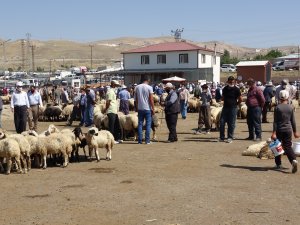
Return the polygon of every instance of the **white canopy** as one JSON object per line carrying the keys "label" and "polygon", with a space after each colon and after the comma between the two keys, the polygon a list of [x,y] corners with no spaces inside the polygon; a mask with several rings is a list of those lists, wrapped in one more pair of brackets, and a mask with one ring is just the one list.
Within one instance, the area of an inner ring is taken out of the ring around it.
{"label": "white canopy", "polygon": [[182,82],[186,81],[186,79],[175,76],[174,77],[170,77],[162,80],[164,82]]}

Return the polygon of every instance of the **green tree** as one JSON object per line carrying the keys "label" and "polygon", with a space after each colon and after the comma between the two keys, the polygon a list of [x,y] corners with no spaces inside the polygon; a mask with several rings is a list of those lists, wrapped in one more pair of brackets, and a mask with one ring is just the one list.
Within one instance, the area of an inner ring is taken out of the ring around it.
{"label": "green tree", "polygon": [[44,70],[44,68],[38,67],[37,68],[37,72],[43,72]]}
{"label": "green tree", "polygon": [[9,73],[10,72],[13,72],[13,69],[12,68],[8,68]]}

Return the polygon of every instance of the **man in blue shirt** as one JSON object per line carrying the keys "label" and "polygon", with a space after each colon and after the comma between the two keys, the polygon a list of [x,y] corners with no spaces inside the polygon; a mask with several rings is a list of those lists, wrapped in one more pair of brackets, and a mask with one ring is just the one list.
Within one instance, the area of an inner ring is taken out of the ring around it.
{"label": "man in blue shirt", "polygon": [[124,85],[123,84],[121,88],[122,90],[118,93],[118,97],[120,100],[120,104],[119,111],[123,112],[126,115],[130,114],[129,113],[129,101],[128,101],[130,98],[130,93],[128,91],[126,86]]}
{"label": "man in blue shirt", "polygon": [[[30,89],[27,94],[28,96],[29,103],[30,107],[28,115],[28,119],[29,129],[37,131],[38,120],[39,114],[39,107],[43,107],[42,99],[40,93],[37,91],[36,90],[35,86],[31,86]],[[32,123],[33,120],[33,125]]]}

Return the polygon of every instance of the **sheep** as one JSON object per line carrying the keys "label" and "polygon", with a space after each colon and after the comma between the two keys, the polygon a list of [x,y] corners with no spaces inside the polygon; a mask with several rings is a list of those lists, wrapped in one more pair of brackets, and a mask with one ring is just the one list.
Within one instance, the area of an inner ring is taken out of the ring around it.
{"label": "sheep", "polygon": [[242,155],[245,156],[255,156],[261,159],[272,159],[274,158],[274,154],[272,152],[269,148],[269,144],[271,141],[271,139],[266,140],[268,141],[264,141],[254,144],[253,144],[247,147],[247,149],[242,152]]}
{"label": "sheep", "polygon": [[246,119],[247,117],[247,106],[245,102],[241,102],[238,107],[238,111],[237,115],[238,113],[238,118],[242,119]]}
{"label": "sheep", "polygon": [[95,113],[94,114],[94,123],[97,128],[100,129],[102,128],[101,124],[103,119],[104,119],[105,115],[103,114],[99,111]]}
{"label": "sheep", "polygon": [[157,94],[153,94],[153,97],[154,105],[159,105],[160,103],[160,98]]}
{"label": "sheep", "polygon": [[132,98],[128,100],[129,105],[129,109],[130,111],[134,111],[135,109],[134,99]]}
{"label": "sheep", "polygon": [[4,96],[0,96],[2,100],[3,104],[9,104],[11,99],[11,96],[10,95],[6,95]]}
{"label": "sheep", "polygon": [[199,99],[195,98],[189,98],[188,101],[188,108],[189,112],[199,112],[200,107],[201,103],[200,103]]}
{"label": "sheep", "polygon": [[40,158],[37,156],[41,154],[38,150],[37,145],[38,141],[38,137],[39,135],[33,130],[29,130],[21,133],[27,140],[29,142],[30,146],[30,156],[34,156],[35,167],[39,168],[40,166]]}
{"label": "sheep", "polygon": [[292,106],[294,110],[295,113],[296,111],[299,107],[299,103],[298,100],[294,99],[292,101]]}
{"label": "sheep", "polygon": [[39,121],[43,121],[44,119],[44,115],[45,107],[43,106],[39,106],[39,108],[38,117]]}
{"label": "sheep", "polygon": [[87,141],[85,136],[84,136],[82,131],[80,127],[76,127],[72,132],[74,133],[76,140],[78,140],[81,142],[76,145],[76,149],[75,154],[76,152],[77,161],[79,161],[79,147],[83,148],[85,159],[87,159],[85,148],[86,144],[87,146]]}
{"label": "sheep", "polygon": [[12,158],[14,158],[17,164],[18,168],[18,172],[23,173],[20,161],[21,153],[20,147],[19,143],[15,140],[11,138],[6,138],[2,140],[0,140],[0,168],[1,172],[4,172],[4,169],[2,164],[3,162],[3,158],[6,158],[7,165],[6,172],[7,176],[11,172]]}
{"label": "sheep", "polygon": [[72,104],[68,105],[66,105],[62,110],[61,114],[64,118],[65,120],[69,120],[70,117],[72,113],[74,105]]}
{"label": "sheep", "polygon": [[89,129],[86,135],[86,138],[89,149],[89,153],[90,159],[93,149],[95,152],[95,153],[97,161],[98,163],[100,160],[98,149],[98,148],[102,148],[105,147],[107,151],[106,158],[106,160],[110,160],[112,159],[111,152],[115,141],[113,135],[108,131],[102,130],[100,131],[95,127]]}
{"label": "sheep", "polygon": [[47,118],[47,119],[52,121],[55,120],[59,121],[59,118],[62,112],[62,110],[59,106],[55,106],[47,105],[44,112],[44,119]]}
{"label": "sheep", "polygon": [[222,110],[223,107],[215,107],[211,106],[211,123],[212,125],[215,124],[215,129],[218,131],[220,128],[220,121]]}

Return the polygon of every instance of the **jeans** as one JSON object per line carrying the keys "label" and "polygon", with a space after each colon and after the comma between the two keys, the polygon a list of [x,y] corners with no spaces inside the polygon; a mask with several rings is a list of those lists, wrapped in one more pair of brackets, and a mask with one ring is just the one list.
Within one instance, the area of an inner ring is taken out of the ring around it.
{"label": "jeans", "polygon": [[261,138],[261,132],[262,134],[261,125],[261,121],[262,111],[261,107],[257,106],[258,107],[248,107],[247,112],[247,121],[249,136],[249,138],[253,139],[254,137],[254,133],[255,131],[256,138]]}
{"label": "jeans", "polygon": [[187,114],[187,103],[185,103],[185,100],[180,100],[180,110],[182,118],[185,119]]}
{"label": "jeans", "polygon": [[138,143],[142,144],[143,134],[143,124],[145,119],[146,121],[146,126],[145,141],[146,143],[150,143],[150,136],[151,126],[152,118],[151,111],[149,110],[138,110]]}
{"label": "jeans", "polygon": [[120,134],[121,132],[119,123],[118,114],[110,113],[107,114],[107,115],[109,123],[109,128],[110,134],[111,132],[114,137],[114,138],[116,141],[120,140]]}
{"label": "jeans", "polygon": [[85,112],[85,122],[86,126],[89,126],[93,124],[93,116],[94,106],[92,105],[88,105],[87,107],[86,105]]}
{"label": "jeans", "polygon": [[[291,131],[289,132],[276,132],[277,139],[281,141],[283,149],[284,149],[285,153],[287,156],[290,163],[292,164],[292,161],[295,160],[296,160],[296,156],[292,148],[292,133]],[[281,165],[281,155],[275,157],[275,161],[276,165]]]}
{"label": "jeans", "polygon": [[221,114],[220,123],[220,139],[224,140],[225,138],[225,124],[226,122],[228,127],[227,132],[227,136],[229,139],[233,139],[234,135],[235,124],[236,122],[237,110],[236,106],[235,108],[223,107]]}
{"label": "jeans", "polygon": [[82,124],[83,125],[85,121],[85,107],[84,106],[80,106],[81,116],[80,124]]}

